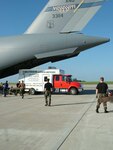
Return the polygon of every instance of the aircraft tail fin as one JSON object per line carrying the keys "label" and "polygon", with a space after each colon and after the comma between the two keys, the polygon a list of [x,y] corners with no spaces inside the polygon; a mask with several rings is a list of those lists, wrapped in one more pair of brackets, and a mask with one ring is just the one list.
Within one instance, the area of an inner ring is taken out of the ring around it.
{"label": "aircraft tail fin", "polygon": [[25,33],[27,34],[36,33],[65,33],[75,31],[81,31],[87,24],[100,8],[105,0],[49,0],[47,4],[39,15],[30,26]]}

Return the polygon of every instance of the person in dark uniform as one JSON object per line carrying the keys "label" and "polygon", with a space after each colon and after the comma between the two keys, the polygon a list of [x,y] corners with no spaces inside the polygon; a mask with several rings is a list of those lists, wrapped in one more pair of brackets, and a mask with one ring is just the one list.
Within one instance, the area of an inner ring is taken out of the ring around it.
{"label": "person in dark uniform", "polygon": [[102,97],[106,97],[108,91],[108,87],[107,83],[104,82],[104,77],[100,77],[100,82],[97,84],[96,89],[96,98],[98,98],[97,101],[96,112],[99,113],[100,104],[103,103],[104,111],[106,113],[108,113],[107,108],[107,102],[103,101],[102,102]]}
{"label": "person in dark uniform", "polygon": [[7,80],[3,85],[3,92],[5,98],[7,94],[8,94],[9,86],[8,81]]}
{"label": "person in dark uniform", "polygon": [[[47,83],[44,85],[45,97],[45,106],[51,106],[51,97],[52,87],[53,87],[51,83],[50,84],[49,79],[47,79]],[[49,98],[49,105],[48,102],[48,96]]]}
{"label": "person in dark uniform", "polygon": [[15,95],[17,96],[18,93],[20,93],[20,83],[21,85],[20,80],[16,85]]}
{"label": "person in dark uniform", "polygon": [[25,89],[25,84],[23,80],[22,79],[22,83],[20,83],[19,88],[20,88],[20,92],[23,100],[24,97]]}

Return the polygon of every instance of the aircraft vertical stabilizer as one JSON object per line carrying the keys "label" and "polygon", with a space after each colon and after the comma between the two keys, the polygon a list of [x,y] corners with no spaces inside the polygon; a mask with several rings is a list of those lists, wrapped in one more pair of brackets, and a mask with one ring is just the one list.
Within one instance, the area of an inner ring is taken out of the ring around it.
{"label": "aircraft vertical stabilizer", "polygon": [[37,17],[25,33],[27,34],[36,33],[53,33],[66,32],[77,31],[81,31],[100,8],[105,0],[49,0],[49,1],[38,17]]}

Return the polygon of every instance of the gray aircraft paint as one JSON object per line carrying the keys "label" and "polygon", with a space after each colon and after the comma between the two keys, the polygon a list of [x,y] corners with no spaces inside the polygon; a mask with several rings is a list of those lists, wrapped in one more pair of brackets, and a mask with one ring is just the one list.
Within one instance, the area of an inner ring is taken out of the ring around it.
{"label": "gray aircraft paint", "polygon": [[31,68],[50,61],[53,62],[61,60],[70,58],[76,56],[81,52],[87,49],[101,44],[109,41],[109,39],[107,38],[94,37],[85,35],[79,32],[77,32],[82,30],[88,22],[93,16],[101,6],[104,1],[105,0],[50,0],[40,14],[24,34],[18,36],[0,37],[0,78],[1,78],[18,73],[19,68],[20,69],[26,69]]}
{"label": "gray aircraft paint", "polygon": [[25,33],[53,33],[64,32],[77,31],[81,31],[95,14],[100,8],[105,0],[76,0],[72,1],[60,0],[50,0],[48,3],[37,18],[34,21]]}

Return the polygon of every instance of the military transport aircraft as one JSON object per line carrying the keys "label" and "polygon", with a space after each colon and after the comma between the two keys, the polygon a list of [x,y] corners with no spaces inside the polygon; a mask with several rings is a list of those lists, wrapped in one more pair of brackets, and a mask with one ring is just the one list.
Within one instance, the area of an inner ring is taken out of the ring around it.
{"label": "military transport aircraft", "polygon": [[50,62],[48,61],[54,62],[58,61],[77,56],[79,53],[87,49],[101,44],[109,41],[109,39],[105,38],[89,36],[82,34],[81,31],[86,25],[91,18],[93,17],[103,4],[104,0],[48,0],[47,4],[42,11],[27,30],[24,34],[15,36],[1,37],[0,38],[0,78],[6,77],[17,73],[19,69],[27,69],[32,68],[45,63]]}

